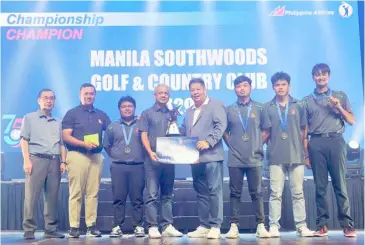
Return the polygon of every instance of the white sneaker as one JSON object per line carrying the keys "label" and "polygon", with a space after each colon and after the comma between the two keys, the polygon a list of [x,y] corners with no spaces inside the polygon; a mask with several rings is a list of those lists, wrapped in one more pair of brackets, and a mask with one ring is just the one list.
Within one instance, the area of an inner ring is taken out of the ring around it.
{"label": "white sneaker", "polygon": [[308,226],[302,226],[300,227],[299,227],[297,231],[297,235],[301,237],[309,237],[314,236],[314,232],[309,230],[307,227]]}
{"label": "white sneaker", "polygon": [[263,223],[261,223],[257,225],[257,227],[256,236],[260,238],[270,238],[271,236],[270,234],[266,229]]}
{"label": "white sneaker", "polygon": [[270,230],[269,230],[271,238],[276,237],[280,237],[280,233],[278,227],[276,225],[272,225],[271,227],[270,225]]}
{"label": "white sneaker", "polygon": [[175,227],[170,224],[171,225],[168,225],[162,233],[163,236],[170,237],[182,237],[183,235],[182,233],[175,229]]}
{"label": "white sneaker", "polygon": [[186,235],[191,238],[206,238],[207,234],[209,233],[210,229],[200,226],[195,230],[196,231],[190,232]]}
{"label": "white sneaker", "polygon": [[237,224],[233,223],[232,223],[230,227],[230,229],[226,235],[225,237],[228,239],[234,239],[239,237],[239,232]]}
{"label": "white sneaker", "polygon": [[148,234],[149,238],[154,239],[162,238],[161,237],[161,235],[157,227],[150,227],[148,231]]}
{"label": "white sneaker", "polygon": [[119,226],[115,226],[117,227],[113,227],[111,232],[109,236],[110,237],[120,237],[122,236],[122,232]]}
{"label": "white sneaker", "polygon": [[220,239],[220,233],[221,235],[220,228],[218,228],[212,227],[206,237],[208,238],[206,239]]}
{"label": "white sneaker", "polygon": [[135,237],[144,237],[145,235],[144,228],[139,226],[137,226],[134,231]]}

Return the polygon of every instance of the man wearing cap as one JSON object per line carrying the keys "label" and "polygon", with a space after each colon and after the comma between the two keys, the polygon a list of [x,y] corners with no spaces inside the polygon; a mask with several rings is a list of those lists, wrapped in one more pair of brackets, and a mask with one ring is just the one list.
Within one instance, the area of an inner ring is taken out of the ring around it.
{"label": "man wearing cap", "polygon": [[65,162],[66,156],[66,151],[62,141],[61,122],[52,116],[52,111],[56,97],[53,91],[49,89],[42,89],[38,95],[39,110],[25,115],[20,133],[21,139],[21,147],[24,160],[23,168],[26,174],[25,189],[23,227],[24,231],[24,239],[34,239],[34,233],[37,227],[37,223],[35,217],[35,213],[42,189],[44,189],[44,211],[45,227],[44,238],[65,238],[62,233],[57,232],[58,220],[58,195],[61,176],[66,170]]}

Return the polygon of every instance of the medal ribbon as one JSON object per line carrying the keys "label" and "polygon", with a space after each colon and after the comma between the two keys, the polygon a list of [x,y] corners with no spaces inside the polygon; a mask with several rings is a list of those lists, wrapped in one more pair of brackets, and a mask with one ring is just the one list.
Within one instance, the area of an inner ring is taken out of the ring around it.
{"label": "medal ribbon", "polygon": [[288,100],[285,110],[285,114],[283,119],[279,103],[276,102],[276,104],[278,112],[280,119],[281,124],[283,132],[285,132],[287,124],[288,116],[289,106],[289,102]]}
{"label": "medal ribbon", "polygon": [[122,122],[121,127],[123,131],[123,136],[127,146],[129,146],[131,139],[133,131],[134,125],[135,127],[134,123],[131,127],[130,125],[130,129],[128,137],[127,136],[125,128],[125,126]]}
{"label": "medal ribbon", "polygon": [[245,133],[247,132],[249,118],[251,110],[252,103],[251,105],[251,102],[249,106],[248,106],[246,119],[244,124],[242,117],[242,116],[240,112],[239,107],[237,107],[238,116],[240,120],[240,121]]}

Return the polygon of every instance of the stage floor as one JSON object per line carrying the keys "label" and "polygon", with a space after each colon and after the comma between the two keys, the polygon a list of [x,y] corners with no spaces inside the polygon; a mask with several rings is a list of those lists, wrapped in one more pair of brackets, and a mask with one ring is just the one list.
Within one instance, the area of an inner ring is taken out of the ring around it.
{"label": "stage floor", "polygon": [[144,244],[158,245],[199,244],[222,245],[228,245],[245,244],[252,245],[256,244],[261,245],[310,245],[314,244],[319,245],[324,244],[339,245],[347,244],[345,245],[364,244],[364,231],[358,231],[356,238],[345,238],[342,231],[330,231],[328,237],[311,237],[303,238],[297,237],[295,232],[281,232],[281,238],[257,239],[254,234],[241,234],[240,239],[228,239],[222,238],[218,240],[194,239],[189,238],[185,235],[181,238],[164,238],[160,239],[136,238],[130,235],[127,235],[121,238],[109,238],[106,233],[102,238],[87,238],[84,236],[78,239],[67,238],[63,239],[42,239],[43,232],[36,232],[36,240],[23,241],[23,232],[1,232],[1,244],[15,244],[20,245],[24,244],[41,245],[67,245],[65,244],[82,245],[86,244],[91,245],[122,244],[126,245],[137,244],[143,245]]}

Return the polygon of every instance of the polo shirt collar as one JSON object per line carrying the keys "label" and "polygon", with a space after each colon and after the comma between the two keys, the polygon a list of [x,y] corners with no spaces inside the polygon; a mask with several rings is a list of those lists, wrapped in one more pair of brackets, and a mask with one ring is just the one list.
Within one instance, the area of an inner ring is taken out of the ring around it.
{"label": "polo shirt collar", "polygon": [[86,111],[95,112],[95,107],[92,105],[91,107],[87,106],[84,105],[80,103],[79,107]]}
{"label": "polo shirt collar", "polygon": [[[289,95],[289,104],[296,103],[298,102],[298,100],[294,98]],[[276,97],[275,97],[271,100],[270,105],[276,105]]]}
{"label": "polo shirt collar", "polygon": [[49,120],[47,121],[52,121],[56,119],[52,116],[52,115],[51,113],[49,117],[48,117],[40,110],[42,109],[38,109],[37,112],[37,113],[40,119],[41,118],[45,118]]}

